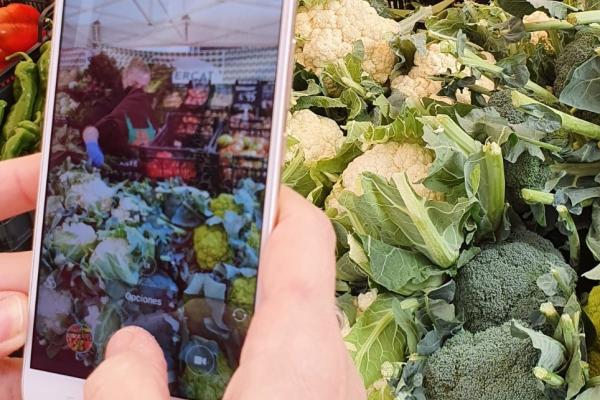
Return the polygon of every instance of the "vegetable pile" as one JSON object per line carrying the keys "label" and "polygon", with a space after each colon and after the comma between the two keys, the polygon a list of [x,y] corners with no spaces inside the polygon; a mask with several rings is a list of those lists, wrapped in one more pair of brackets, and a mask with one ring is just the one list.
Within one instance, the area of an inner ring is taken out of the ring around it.
{"label": "vegetable pile", "polygon": [[337,289],[345,342],[367,388],[369,399],[423,400],[600,399],[600,231],[600,5],[585,1],[445,1],[423,5],[411,3],[404,9],[393,9],[383,0],[301,0],[296,21],[296,62],[288,123],[288,144],[282,180],[327,213],[337,233]]}
{"label": "vegetable pile", "polygon": [[[172,392],[181,397],[215,400],[221,398],[228,379],[236,365],[247,328],[248,318],[237,320],[231,317],[237,313],[252,314],[260,238],[263,185],[249,179],[243,180],[233,192],[213,196],[176,180],[154,182],[150,179],[112,183],[102,177],[99,170],[88,170],[84,164],[75,164],[68,158],[62,165],[52,170],[47,204],[46,227],[41,260],[39,302],[36,336],[37,343],[51,359],[67,350],[65,336],[70,326],[85,323],[91,330],[95,346],[88,352],[77,353],[78,373],[84,373],[85,367],[93,368],[103,359],[103,350],[109,337],[122,326],[133,325],[142,326],[156,336],[167,357]],[[194,363],[186,358],[199,344],[211,350],[217,373],[205,373],[193,369]]]}

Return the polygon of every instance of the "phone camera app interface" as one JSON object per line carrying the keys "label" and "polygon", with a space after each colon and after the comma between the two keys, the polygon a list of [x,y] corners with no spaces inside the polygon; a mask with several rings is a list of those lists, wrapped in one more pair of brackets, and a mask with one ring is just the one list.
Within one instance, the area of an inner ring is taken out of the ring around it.
{"label": "phone camera app interface", "polygon": [[153,334],[163,349],[168,366],[172,395],[192,399],[220,399],[236,365],[253,311],[272,118],[282,1],[248,1],[208,0],[186,1],[144,0],[137,1],[65,0],[52,130],[32,358],[31,365],[37,369],[85,379],[102,360],[110,336],[123,326],[140,326]]}

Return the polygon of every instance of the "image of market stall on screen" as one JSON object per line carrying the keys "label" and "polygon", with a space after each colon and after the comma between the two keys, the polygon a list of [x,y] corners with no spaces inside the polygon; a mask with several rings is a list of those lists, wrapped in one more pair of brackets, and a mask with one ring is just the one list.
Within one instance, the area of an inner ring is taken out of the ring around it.
{"label": "image of market stall on screen", "polygon": [[52,129],[51,146],[32,360],[32,368],[83,378],[87,377],[103,358],[106,342],[121,326],[138,325],[153,333],[163,348],[168,365],[170,386],[173,396],[202,399],[207,384],[220,394],[235,368],[253,309],[269,148],[282,2],[186,1],[147,0],[137,1],[66,0]]}

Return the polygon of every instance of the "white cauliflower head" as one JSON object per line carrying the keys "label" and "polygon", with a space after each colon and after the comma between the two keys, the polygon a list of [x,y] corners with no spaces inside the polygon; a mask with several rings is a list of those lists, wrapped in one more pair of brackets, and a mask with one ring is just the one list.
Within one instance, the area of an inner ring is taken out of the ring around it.
{"label": "white cauliflower head", "polygon": [[290,147],[287,152],[286,159],[290,160],[298,150],[302,150],[306,164],[311,164],[320,160],[334,157],[345,139],[342,131],[336,122],[331,119],[318,115],[309,110],[302,110],[288,116],[287,131],[287,136],[296,139],[298,143]]}
{"label": "white cauliflower head", "polygon": [[339,181],[335,184],[331,194],[327,200],[327,207],[342,210],[337,198],[343,190],[348,190],[357,195],[363,195],[363,190],[360,177],[363,173],[370,172],[389,180],[395,173],[406,173],[409,181],[417,194],[422,197],[434,200],[443,200],[443,194],[432,191],[420,183],[428,174],[429,169],[435,158],[432,152],[419,144],[390,142],[376,145],[352,161],[343,172]]}
{"label": "white cauliflower head", "polygon": [[[549,40],[548,32],[544,31],[535,31],[531,33],[530,42],[535,45],[541,42],[548,50],[552,50],[552,46]],[[547,14],[541,11],[536,11],[531,14],[523,17],[523,23],[546,22],[552,20]]]}
{"label": "white cauliflower head", "polygon": [[363,65],[364,70],[372,76],[377,82],[382,83],[386,81],[396,62],[396,57],[388,42],[388,38],[399,30],[398,25],[395,21],[379,16],[374,8],[366,0],[333,0],[309,7],[299,7],[296,19],[296,35],[301,39],[296,51],[296,60],[305,67],[317,73],[327,64],[344,58],[347,54],[352,52],[354,43],[360,40],[364,43],[365,54]]}
{"label": "white cauliflower head", "polygon": [[[448,73],[457,73],[462,65],[451,55],[442,52],[439,43],[430,43],[425,52],[415,52],[414,65],[407,75],[401,75],[395,78],[391,83],[391,88],[401,93],[405,98],[417,100],[425,97],[446,102],[453,102],[450,98],[436,95],[442,88],[442,82],[430,78],[433,76]],[[457,101],[460,103],[470,104],[471,100],[471,93],[467,88],[456,92]],[[494,83],[488,78],[483,76],[475,83],[489,90],[494,90]],[[484,55],[486,58],[491,57],[491,61],[494,62],[492,54],[488,53]],[[464,71],[468,76],[471,73],[470,68],[465,68]]]}

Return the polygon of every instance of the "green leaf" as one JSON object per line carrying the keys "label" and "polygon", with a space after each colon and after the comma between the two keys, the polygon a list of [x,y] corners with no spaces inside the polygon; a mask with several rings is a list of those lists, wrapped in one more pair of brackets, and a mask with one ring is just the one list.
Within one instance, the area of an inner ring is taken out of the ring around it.
{"label": "green leaf", "polygon": [[600,57],[596,56],[583,63],[574,70],[570,79],[567,85],[562,91],[560,95],[560,101],[569,106],[582,110],[590,111],[596,113],[600,113]]}
{"label": "green leaf", "polygon": [[376,174],[364,174],[362,178],[363,196],[357,196],[350,192],[344,192],[340,198],[340,203],[352,214],[352,219],[359,224],[354,227],[361,230],[357,233],[371,236],[393,246],[412,248],[429,258],[434,264],[443,268],[450,268],[457,260],[465,238],[464,225],[476,200],[463,199],[455,204],[426,200],[416,195],[405,174],[394,175],[392,185]]}
{"label": "green leaf", "polygon": [[394,297],[384,294],[378,297],[358,319],[348,335],[344,338],[346,345],[366,387],[370,386],[376,381],[382,378],[381,367],[384,362],[398,362],[404,360],[406,351],[406,343],[395,320],[392,304]]}
{"label": "green leaf", "polygon": [[526,327],[514,320],[511,325],[511,331],[513,336],[525,339],[529,338],[531,340],[533,347],[540,351],[540,357],[536,366],[547,369],[549,371],[554,372],[561,368],[567,361],[567,356],[565,347],[558,341],[538,331]]}
{"label": "green leaf", "polygon": [[577,400],[596,400],[600,398],[600,386],[596,386],[598,387],[592,387],[587,389],[576,397],[574,398]]}
{"label": "green leaf", "polygon": [[408,296],[417,292],[439,287],[443,283],[444,271],[437,268],[422,254],[389,245],[364,234],[361,238],[364,253],[368,259],[366,264],[360,264],[363,269],[373,281],[393,292]]}

